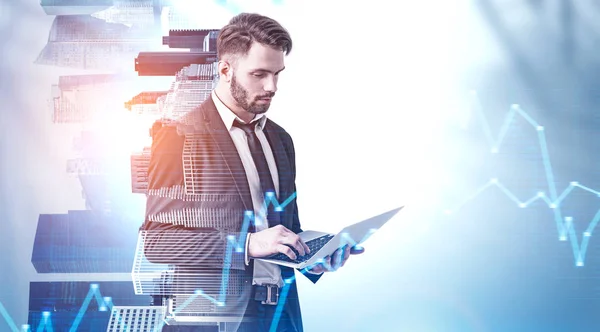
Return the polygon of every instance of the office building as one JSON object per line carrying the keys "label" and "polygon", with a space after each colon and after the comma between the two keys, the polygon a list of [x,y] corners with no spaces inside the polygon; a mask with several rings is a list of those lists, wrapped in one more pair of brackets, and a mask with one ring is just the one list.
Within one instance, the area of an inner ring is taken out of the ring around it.
{"label": "office building", "polygon": [[194,30],[170,30],[168,36],[163,36],[162,44],[173,48],[190,49],[190,52],[141,52],[135,60],[135,70],[141,76],[171,76],[176,75],[187,67],[199,66],[204,70],[210,71],[210,75],[214,75],[213,70],[216,72],[216,68],[214,69],[204,65],[211,65],[217,63],[216,42],[219,30],[211,29],[198,29]]}
{"label": "office building", "polygon": [[[141,0],[133,2],[129,1],[121,1],[115,0],[115,5],[101,11],[95,12],[90,16],[101,19],[109,23],[113,23],[122,24],[131,27],[150,29],[156,27],[160,27],[160,12],[162,7],[154,7],[154,0]],[[158,20],[154,18],[158,16]]]}
{"label": "office building", "polygon": [[134,193],[138,193],[143,194],[147,193],[148,187],[148,169],[150,161],[151,152],[150,147],[144,147],[143,152],[134,154],[131,157],[131,169],[132,191]]}
{"label": "office building", "polygon": [[127,26],[122,24],[109,23],[97,18],[87,15],[66,15],[56,16],[49,34],[48,42],[34,63],[70,68],[121,71],[126,72],[131,70],[132,59],[141,51],[150,50],[160,46],[160,36],[153,30]]}
{"label": "office building", "polygon": [[126,273],[131,272],[137,238],[139,224],[123,222],[118,216],[109,216],[85,209],[84,211],[70,211],[66,214],[43,214],[39,216],[31,260],[33,265],[38,273]]}
{"label": "office building", "polygon": [[106,332],[129,332],[133,331],[140,332],[151,332],[160,331],[160,328],[164,325],[163,320],[166,314],[166,308],[161,306],[113,306]]}
{"label": "office building", "polygon": [[163,45],[166,45],[170,48],[195,49],[195,50],[207,52],[216,52],[216,41],[219,30],[213,29],[199,29],[195,30],[170,30],[168,36],[163,36]]}
{"label": "office building", "polygon": [[194,64],[204,65],[207,64],[213,64],[217,62],[217,52],[140,52],[135,59],[134,69],[138,74],[140,76],[174,76],[185,67]]}
{"label": "office building", "polygon": [[[138,295],[134,293],[132,283],[128,281],[97,282],[95,283],[75,281],[65,282],[31,282],[29,289],[29,306],[28,323],[32,331],[70,331],[72,327],[74,331],[94,331],[103,332],[107,330],[111,316],[111,309],[117,305],[122,306],[147,306],[151,301],[150,296]],[[81,309],[84,315],[77,316]]]}
{"label": "office building", "polygon": [[209,64],[192,64],[181,69],[175,76],[177,81],[196,81],[213,82],[217,78],[218,74],[218,69],[216,63],[211,63]]}
{"label": "office building", "polygon": [[163,113],[165,118],[176,120],[198,106],[208,98],[214,87],[216,80],[216,75],[217,71],[214,64],[199,65],[193,64],[180,70],[176,75],[176,80],[172,83],[171,88],[164,101],[164,109]]}
{"label": "office building", "polygon": [[165,117],[171,119],[177,119],[184,115],[198,106],[209,97],[212,90],[212,82],[208,81],[177,81],[172,84],[172,91],[167,96],[165,102]]}

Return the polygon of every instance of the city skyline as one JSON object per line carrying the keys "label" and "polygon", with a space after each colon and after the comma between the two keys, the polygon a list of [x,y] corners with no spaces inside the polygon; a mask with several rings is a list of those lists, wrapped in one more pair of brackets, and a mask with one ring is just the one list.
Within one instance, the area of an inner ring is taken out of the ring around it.
{"label": "city skyline", "polygon": [[[312,285],[299,281],[305,330],[510,331],[596,331],[600,294],[595,286],[600,264],[598,233],[592,232],[580,267],[569,234],[578,234],[579,253],[583,254],[582,238],[598,210],[599,180],[595,153],[600,135],[600,118],[597,113],[596,30],[599,12],[592,2],[504,2],[496,0],[454,3],[427,1],[404,3],[287,1],[277,8],[258,7],[239,0],[228,2],[280,19],[295,40],[268,116],[292,134],[296,151],[298,200],[303,228],[334,232],[396,204],[407,203],[406,213],[365,244],[366,253],[349,261],[343,269]],[[130,144],[126,128],[147,139],[152,122],[123,105],[141,92],[168,91],[177,77],[140,76],[134,69],[135,56],[122,64],[135,77],[133,86],[116,99],[120,115],[95,123],[52,123],[51,87],[64,75],[110,74],[109,70],[33,64],[47,43],[55,16],[47,15],[39,1],[25,0],[3,3],[0,26],[10,38],[3,39],[3,110],[0,123],[4,139],[0,145],[2,242],[3,248],[0,299],[0,330],[19,331],[28,321],[30,282],[86,281],[80,296],[71,299],[76,316],[92,283],[116,279],[130,283],[132,273],[38,273],[30,261],[40,214],[66,214],[87,209],[79,174],[94,177],[88,187],[104,195],[106,185],[115,188],[118,210],[138,211],[121,222],[132,230],[143,217],[143,193],[133,193],[132,155],[142,153],[146,143]],[[490,143],[475,114],[468,112],[471,89],[477,91],[495,140],[510,106],[517,103],[544,130],[548,156],[542,158],[539,132],[518,115],[500,146]],[[93,13],[78,13],[130,29],[150,23],[149,8],[137,8],[120,15],[113,6]],[[222,27],[234,14],[213,0],[186,10],[198,17],[194,25],[213,28]],[[101,143],[87,145],[83,153],[72,145],[82,131],[102,136]],[[368,80],[361,79],[364,60],[351,54],[358,42],[369,47]],[[543,162],[550,161],[558,197],[551,200]],[[100,284],[101,302],[93,296],[81,321],[108,297],[115,295]],[[161,36],[168,36],[169,9],[161,13],[162,32],[154,42],[165,51]],[[96,161],[104,159],[112,172],[103,186]],[[558,228],[550,204],[559,202],[565,234]],[[165,110],[166,94],[147,110]],[[158,195],[181,196],[185,188],[173,188]],[[493,178],[499,182],[482,192],[476,191]],[[179,9],[181,27],[189,21]],[[536,197],[538,191],[547,194],[548,201]],[[123,305],[115,299],[113,309]],[[58,316],[48,315],[53,324]]]}
{"label": "city skyline", "polygon": [[[31,261],[38,273],[126,273],[133,262],[133,250],[137,236],[137,227],[132,227],[128,230],[118,227],[125,206],[119,208],[119,193],[110,186],[110,177],[115,175],[114,157],[104,142],[106,138],[98,129],[83,129],[79,136],[73,137],[73,157],[66,160],[65,171],[79,180],[86,209],[81,211],[70,211],[66,214],[40,214]],[[132,78],[129,74],[104,74],[62,75],[52,87],[52,122],[56,124],[75,124],[83,126],[115,112],[126,112],[159,120],[182,116],[208,98],[216,76],[214,64],[199,65],[185,63],[174,73],[170,91],[141,91],[128,101],[105,97],[126,89]],[[62,12],[70,15],[57,15],[51,27],[47,45],[38,58],[35,64],[48,64],[56,66],[93,69],[98,68],[88,62],[90,53],[84,48],[85,59],[65,52],[64,45],[78,46],[103,42],[114,43],[127,42],[129,30],[138,38],[143,30],[130,30],[152,23],[148,18],[153,10],[142,4],[121,15],[117,5],[99,11],[95,8],[61,8]],[[89,314],[85,317],[68,315],[59,319],[54,314],[52,319],[41,309],[34,309],[30,303],[30,326],[64,327],[72,323],[81,327],[98,325],[98,317],[105,318],[103,314]],[[129,176],[131,184],[130,193],[147,194],[147,175],[151,148],[145,146],[141,152],[131,154]],[[207,30],[200,45],[207,50],[214,46],[215,35]],[[108,329],[119,327],[114,323],[115,315],[120,309],[113,307]],[[131,14],[137,11],[140,15],[136,23],[131,20]],[[79,14],[81,10],[86,11],[95,11],[92,16]],[[72,34],[78,26],[85,27],[82,33]],[[71,62],[62,61],[63,57],[72,57]],[[98,53],[97,58],[101,58],[109,53]],[[133,323],[141,324],[142,320],[138,319]],[[176,54],[164,54],[173,58]],[[45,8],[46,12],[57,9]],[[183,39],[178,45],[185,46]],[[152,131],[148,128],[149,137]]]}

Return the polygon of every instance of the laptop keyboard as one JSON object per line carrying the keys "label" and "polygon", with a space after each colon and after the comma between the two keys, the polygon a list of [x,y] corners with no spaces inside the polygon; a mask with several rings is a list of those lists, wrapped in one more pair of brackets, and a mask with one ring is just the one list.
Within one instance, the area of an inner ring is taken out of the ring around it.
{"label": "laptop keyboard", "polygon": [[297,251],[292,247],[290,247],[297,257],[295,261],[289,258],[289,257],[282,253],[277,254],[266,257],[265,258],[280,260],[293,263],[301,263],[310,259],[316,253],[335,236],[333,235],[325,235],[318,238],[305,242],[310,249],[310,253],[303,256],[299,256]]}

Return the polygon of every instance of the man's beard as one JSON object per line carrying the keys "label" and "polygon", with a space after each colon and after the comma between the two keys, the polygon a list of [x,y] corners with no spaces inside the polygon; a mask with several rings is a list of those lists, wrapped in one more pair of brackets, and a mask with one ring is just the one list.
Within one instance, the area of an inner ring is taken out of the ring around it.
{"label": "man's beard", "polygon": [[[231,94],[238,105],[245,110],[250,113],[255,114],[261,114],[266,113],[269,108],[270,103],[264,104],[256,104],[255,100],[251,101],[249,99],[249,95],[247,90],[237,82],[235,75],[233,73],[231,81],[230,90]],[[270,98],[275,94],[271,93],[263,96],[257,97],[257,99],[264,98]]]}

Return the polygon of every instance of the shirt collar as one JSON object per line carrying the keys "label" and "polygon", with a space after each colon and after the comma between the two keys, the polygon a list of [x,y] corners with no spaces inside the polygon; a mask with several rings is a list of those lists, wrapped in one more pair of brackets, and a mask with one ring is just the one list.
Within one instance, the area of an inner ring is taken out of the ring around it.
{"label": "shirt collar", "polygon": [[[214,103],[220,116],[228,130],[230,130],[233,128],[233,124],[236,119],[243,123],[246,123],[241,119],[222,102],[216,94],[217,93],[213,90],[211,94]],[[255,115],[254,119],[249,122],[251,123],[258,122],[257,126],[259,130],[263,130],[264,126],[266,122],[267,118],[265,114],[262,114],[257,116]]]}

